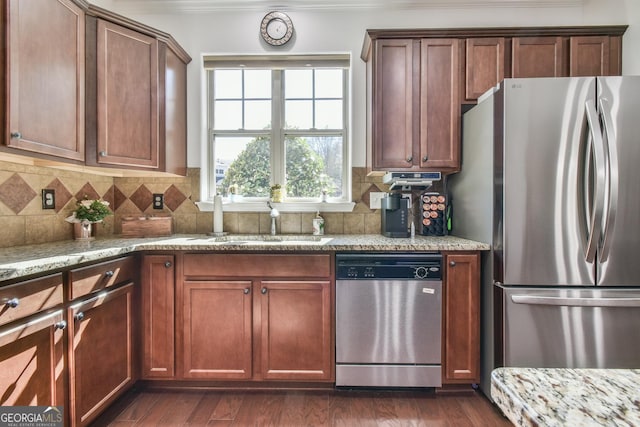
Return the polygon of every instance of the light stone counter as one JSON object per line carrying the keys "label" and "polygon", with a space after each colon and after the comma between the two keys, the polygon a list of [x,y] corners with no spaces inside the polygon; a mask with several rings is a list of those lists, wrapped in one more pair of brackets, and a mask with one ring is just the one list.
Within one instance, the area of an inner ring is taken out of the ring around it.
{"label": "light stone counter", "polygon": [[568,426],[640,426],[640,369],[574,369],[552,368],[497,368],[492,373],[491,394],[497,405],[509,420],[517,426],[543,426],[547,427]]}
{"label": "light stone counter", "polygon": [[0,249],[0,281],[8,280],[74,266],[136,251],[159,250],[179,251],[183,250],[198,251],[322,251],[433,251],[489,250],[489,245],[452,236],[439,237],[389,238],[379,235],[352,235],[318,236],[317,240],[309,236],[277,236],[278,239],[272,239],[268,236],[228,236],[224,238],[216,238],[205,235],[175,235],[168,237],[146,238],[104,238],[88,242],[68,241],[37,245],[20,246]]}

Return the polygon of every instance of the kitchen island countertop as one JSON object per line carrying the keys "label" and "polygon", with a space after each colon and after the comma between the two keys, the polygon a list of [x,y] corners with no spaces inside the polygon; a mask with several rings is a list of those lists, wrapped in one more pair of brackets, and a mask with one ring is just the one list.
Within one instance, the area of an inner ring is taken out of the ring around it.
{"label": "kitchen island countertop", "polygon": [[517,426],[543,426],[548,427],[573,426],[639,426],[640,422],[640,369],[578,369],[556,368],[497,368],[491,374],[491,395],[495,402],[509,420]]}
{"label": "kitchen island countertop", "polygon": [[274,241],[265,236],[264,242],[259,240],[247,242],[251,237],[226,240],[201,234],[146,238],[122,238],[117,236],[89,241],[65,241],[35,245],[29,245],[5,248],[0,251],[0,281],[8,280],[75,266],[81,264],[139,251],[169,250],[174,251],[188,250],[193,251],[306,251],[435,251],[488,250],[490,245],[452,236],[435,237],[417,236],[413,238],[388,238],[381,235],[333,235],[319,236],[322,240],[304,239],[297,240],[295,235],[280,236],[283,240]]}

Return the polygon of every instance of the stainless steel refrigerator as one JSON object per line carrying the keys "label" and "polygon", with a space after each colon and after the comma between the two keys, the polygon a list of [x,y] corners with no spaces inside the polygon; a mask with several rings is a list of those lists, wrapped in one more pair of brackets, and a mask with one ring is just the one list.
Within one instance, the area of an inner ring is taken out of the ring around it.
{"label": "stainless steel refrigerator", "polygon": [[454,206],[454,235],[489,243],[492,249],[482,257],[481,389],[489,396],[491,370],[499,366],[640,368],[640,76],[623,77],[506,79],[482,97],[477,105],[463,115],[462,171],[447,179]]}

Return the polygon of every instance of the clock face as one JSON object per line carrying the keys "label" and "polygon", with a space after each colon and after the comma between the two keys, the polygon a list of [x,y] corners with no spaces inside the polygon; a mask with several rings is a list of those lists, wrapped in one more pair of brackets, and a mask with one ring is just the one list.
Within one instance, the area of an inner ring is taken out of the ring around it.
{"label": "clock face", "polygon": [[293,25],[291,19],[285,14],[281,12],[269,12],[263,19],[261,23],[260,32],[263,39],[269,44],[275,46],[279,46],[288,42],[291,38],[293,34]]}

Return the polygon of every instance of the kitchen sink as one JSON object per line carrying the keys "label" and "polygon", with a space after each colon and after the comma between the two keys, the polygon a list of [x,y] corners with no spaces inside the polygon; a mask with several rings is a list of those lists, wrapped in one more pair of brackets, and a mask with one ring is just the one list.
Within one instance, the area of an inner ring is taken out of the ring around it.
{"label": "kitchen sink", "polygon": [[283,244],[306,245],[320,245],[328,243],[331,239],[331,238],[325,236],[307,235],[225,235],[221,236],[211,236],[197,240],[203,240],[212,243],[228,245],[274,245]]}

